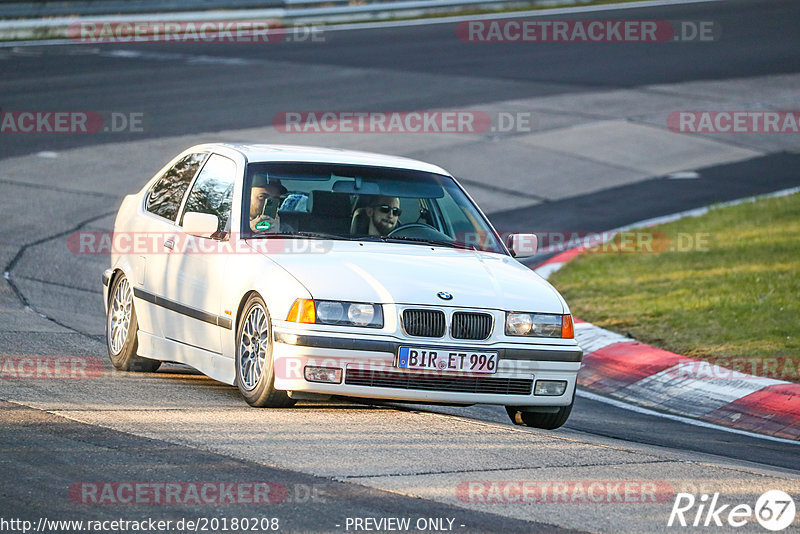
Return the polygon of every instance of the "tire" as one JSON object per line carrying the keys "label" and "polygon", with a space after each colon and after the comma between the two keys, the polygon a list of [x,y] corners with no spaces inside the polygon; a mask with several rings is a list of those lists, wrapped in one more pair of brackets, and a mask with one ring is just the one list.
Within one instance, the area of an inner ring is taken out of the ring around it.
{"label": "tire", "polygon": [[252,294],[246,302],[237,328],[236,343],[236,384],[247,403],[254,407],[289,407],[295,404],[295,400],[291,399],[287,392],[274,389],[274,372],[272,356],[273,347],[271,321],[266,305],[260,295]]}
{"label": "tire", "polygon": [[123,371],[146,372],[152,372],[158,369],[161,364],[160,361],[138,356],[137,352],[138,348],[138,322],[133,300],[133,292],[129,282],[123,273],[115,278],[110,290],[106,324],[106,338],[109,357],[115,368]]}
{"label": "tire", "polygon": [[559,407],[555,412],[549,413],[524,411],[520,407],[506,406],[506,410],[512,422],[516,425],[549,430],[553,430],[558,428],[565,424],[569,417],[574,403],[574,395],[573,400],[569,405]]}

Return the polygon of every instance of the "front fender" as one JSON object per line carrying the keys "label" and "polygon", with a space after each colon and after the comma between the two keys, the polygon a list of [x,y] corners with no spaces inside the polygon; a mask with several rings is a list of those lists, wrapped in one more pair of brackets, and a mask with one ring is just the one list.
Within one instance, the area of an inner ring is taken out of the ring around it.
{"label": "front fender", "polygon": [[231,358],[235,357],[235,338],[241,307],[251,292],[256,292],[262,297],[273,320],[284,320],[296,298],[312,298],[311,293],[291,274],[272,260],[261,254],[236,253],[228,263],[226,274],[227,279],[224,284],[225,292],[222,297],[223,313],[228,314],[234,319],[230,335],[225,335],[222,345],[223,354]]}

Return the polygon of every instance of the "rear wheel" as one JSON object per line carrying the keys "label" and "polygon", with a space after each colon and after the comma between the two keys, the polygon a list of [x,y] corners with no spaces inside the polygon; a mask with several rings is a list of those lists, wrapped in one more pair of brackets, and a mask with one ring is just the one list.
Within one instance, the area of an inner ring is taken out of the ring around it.
{"label": "rear wheel", "polygon": [[569,417],[574,403],[574,395],[573,400],[568,406],[540,408],[547,411],[523,411],[526,409],[536,409],[536,407],[520,407],[506,406],[506,410],[512,422],[517,425],[550,430],[556,429],[565,424]]}
{"label": "rear wheel", "polygon": [[111,287],[107,316],[107,327],[106,332],[108,353],[111,361],[115,368],[125,371],[152,372],[159,368],[161,361],[141,357],[137,355],[138,345],[138,323],[133,300],[133,290],[125,275],[121,273],[114,281]]}
{"label": "rear wheel", "polygon": [[286,391],[281,391],[274,388],[274,370],[272,354],[273,349],[271,320],[263,299],[254,293],[247,301],[237,329],[236,358],[236,384],[248,404],[255,407],[290,407],[296,402],[289,397]]}

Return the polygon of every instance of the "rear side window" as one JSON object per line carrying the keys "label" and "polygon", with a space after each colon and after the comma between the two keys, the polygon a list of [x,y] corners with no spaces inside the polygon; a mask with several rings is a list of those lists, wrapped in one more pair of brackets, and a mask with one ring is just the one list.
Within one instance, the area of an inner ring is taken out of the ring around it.
{"label": "rear side window", "polygon": [[195,153],[184,157],[163,174],[151,189],[146,199],[146,210],[152,213],[173,221],[176,219],[183,197],[187,189],[198,169],[208,154],[203,153]]}
{"label": "rear side window", "polygon": [[210,214],[217,216],[219,221],[218,232],[224,232],[230,216],[236,170],[235,162],[223,156],[213,154],[203,167],[188,196],[184,212],[196,212]]}

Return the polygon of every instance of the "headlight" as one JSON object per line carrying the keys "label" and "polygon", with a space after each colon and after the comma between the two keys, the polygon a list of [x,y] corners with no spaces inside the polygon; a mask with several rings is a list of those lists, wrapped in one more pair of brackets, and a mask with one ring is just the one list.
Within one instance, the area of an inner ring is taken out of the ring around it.
{"label": "headlight", "polygon": [[[376,307],[371,304],[365,304],[353,303],[348,306],[347,311],[347,317],[350,322],[357,325],[367,325],[372,324],[376,317]],[[382,317],[380,321],[380,326],[382,326]]]}
{"label": "headlight", "polygon": [[546,337],[563,338],[573,338],[574,335],[571,315],[550,314],[515,312],[507,312],[506,317],[505,334],[511,336]]}
{"label": "headlight", "polygon": [[338,324],[346,320],[345,309],[344,303],[332,301],[316,301],[317,320],[321,323],[326,324]]}
{"label": "headlight", "polygon": [[[383,328],[383,317],[381,305],[376,304],[336,301],[297,299],[294,304],[287,318],[288,321],[345,326],[355,326],[373,328]],[[303,309],[312,311],[303,313]]]}

